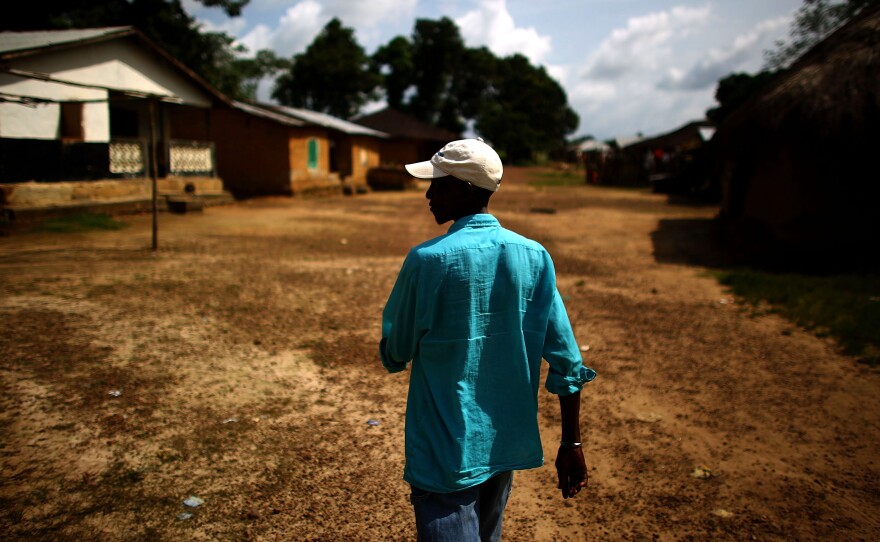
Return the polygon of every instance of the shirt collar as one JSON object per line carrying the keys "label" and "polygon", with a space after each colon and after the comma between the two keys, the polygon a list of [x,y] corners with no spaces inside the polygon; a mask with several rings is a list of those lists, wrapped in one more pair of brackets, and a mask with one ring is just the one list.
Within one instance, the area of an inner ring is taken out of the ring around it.
{"label": "shirt collar", "polygon": [[486,213],[478,213],[480,214],[469,215],[456,220],[450,227],[447,233],[452,233],[466,228],[489,227],[500,227],[500,223],[493,215]]}

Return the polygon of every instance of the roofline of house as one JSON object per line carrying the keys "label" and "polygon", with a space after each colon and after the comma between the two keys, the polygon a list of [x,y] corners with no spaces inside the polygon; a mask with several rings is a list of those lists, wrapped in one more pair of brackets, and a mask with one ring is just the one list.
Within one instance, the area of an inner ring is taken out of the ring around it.
{"label": "roofline of house", "polygon": [[365,119],[370,119],[382,115],[398,115],[420,125],[415,131],[402,133],[390,131],[384,132],[389,139],[417,140],[430,142],[441,141],[445,142],[460,139],[461,135],[445,129],[433,126],[409,114],[387,105],[385,108],[368,114],[360,114],[355,116],[349,121],[373,130],[379,130],[361,122]]}
{"label": "roofline of house", "polygon": [[[0,53],[0,60],[30,56],[43,53],[47,51],[52,51],[63,50],[105,41],[131,35],[137,30],[131,26],[122,26],[118,27],[107,27],[108,32],[87,38],[73,39],[61,42],[49,43]],[[36,31],[9,31],[23,34]],[[86,28],[82,29],[70,29],[73,30],[91,30]],[[100,26],[92,29],[99,30]],[[44,32],[50,32],[51,30],[41,31]]]}
{"label": "roofline of house", "polygon": [[[323,113],[306,109],[301,109],[307,114],[299,114],[298,109],[281,105],[256,102],[249,102],[250,106],[273,114],[278,115],[301,122],[305,125],[319,127],[353,136],[359,136],[374,137],[382,139],[388,138],[388,134],[362,125]],[[326,122],[321,122],[321,119],[315,117],[326,117],[333,120]],[[346,124],[351,126],[351,129],[344,129]]]}
{"label": "roofline of house", "polygon": [[250,114],[262,118],[273,121],[286,126],[299,127],[303,127],[307,125],[304,121],[277,112],[271,111],[257,105],[240,101],[232,101],[232,107],[247,114]]}
{"label": "roofline of house", "polygon": [[644,138],[627,145],[624,148],[630,149],[634,147],[645,146],[649,146],[660,140],[676,135],[692,128],[694,129],[705,128],[714,128],[715,124],[708,120],[702,119],[688,122],[672,130],[656,135]]}
{"label": "roofline of house", "polygon": [[40,54],[50,51],[60,51],[82,46],[105,42],[127,37],[132,37],[139,40],[162,58],[184,74],[210,95],[222,103],[231,106],[233,101],[214,87],[204,79],[154,42],[136,28],[131,26],[123,27],[108,27],[116,29],[97,36],[51,44],[12,51],[0,54],[0,60],[18,58]]}

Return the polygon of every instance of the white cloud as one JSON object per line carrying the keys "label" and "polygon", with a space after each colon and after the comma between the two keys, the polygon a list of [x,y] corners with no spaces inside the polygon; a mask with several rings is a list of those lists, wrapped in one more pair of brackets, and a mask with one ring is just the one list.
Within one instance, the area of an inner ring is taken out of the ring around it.
{"label": "white cloud", "polygon": [[752,30],[736,37],[728,47],[711,49],[688,70],[684,71],[677,68],[670,68],[658,84],[658,88],[665,90],[697,90],[715,86],[719,79],[730,73],[754,68],[754,60],[761,57],[761,53],[787,28],[790,22],[789,16],[759,22]]}
{"label": "white cloud", "polygon": [[671,54],[671,49],[668,44],[674,38],[681,38],[708,20],[710,13],[709,6],[701,8],[689,8],[677,7],[667,11],[654,13],[629,19],[626,28],[614,30],[611,34],[588,59],[583,72],[585,78],[592,78],[613,80],[639,70],[650,70],[668,59]]}
{"label": "white cloud", "polygon": [[480,0],[477,8],[456,19],[456,23],[460,29],[465,42],[470,46],[478,46],[485,45],[498,56],[506,56],[519,53],[525,56],[534,64],[540,64],[542,60],[551,50],[551,38],[547,36],[541,36],[533,27],[525,28],[517,28],[515,23],[506,6],[506,0]]}
{"label": "white cloud", "polygon": [[696,8],[676,7],[668,10],[630,18],[625,27],[614,29],[587,58],[585,64],[577,71],[579,77],[568,84],[570,102],[581,118],[581,131],[601,137],[632,136],[639,132],[648,135],[672,129],[679,123],[703,116],[706,100],[711,101],[711,92],[708,97],[692,92],[657,93],[657,81],[665,75],[674,74],[674,62],[683,55],[678,47],[688,36],[702,32],[711,21],[712,10],[709,6]]}
{"label": "white cloud", "polygon": [[321,4],[314,0],[303,0],[287,10],[280,19],[275,29],[262,24],[256,26],[238,41],[243,44],[252,52],[267,48],[274,50],[279,56],[286,57],[304,51],[331,18],[323,12]]}
{"label": "white cloud", "polygon": [[258,101],[269,103],[273,102],[271,95],[275,82],[275,77],[264,77],[258,82],[257,86],[256,97]]}
{"label": "white cloud", "polygon": [[219,32],[224,33],[230,36],[235,36],[242,32],[246,28],[247,24],[246,20],[240,17],[224,19],[221,23],[217,23],[207,20],[199,20],[198,23],[200,26],[201,30],[209,32]]}
{"label": "white cloud", "polygon": [[544,67],[549,75],[558,82],[562,84],[567,80],[570,74],[570,67],[567,65],[545,65]]}
{"label": "white cloud", "polygon": [[395,19],[409,20],[413,18],[417,1],[413,0],[324,0],[325,11],[332,16],[337,17],[347,25],[360,30],[374,27],[388,20]]}
{"label": "white cloud", "polygon": [[[238,41],[243,44],[252,52],[265,48],[270,48],[280,55],[285,57],[304,51],[328,22],[336,16],[344,26],[355,29],[356,40],[363,46],[365,42],[378,42],[385,37],[381,35],[381,26],[388,21],[409,20],[414,17],[417,0],[373,0],[369,1],[337,0],[302,0],[287,9],[274,27],[263,24],[257,24]],[[280,0],[258,0],[253,6],[255,10],[270,10],[278,6]]]}
{"label": "white cloud", "polygon": [[357,42],[369,53],[377,47],[386,43],[396,34],[408,34],[412,27],[416,12],[417,0],[326,0],[326,8],[329,13],[340,18],[344,25],[355,29]]}
{"label": "white cloud", "polygon": [[581,81],[574,86],[569,93],[569,98],[573,101],[584,103],[588,110],[597,111],[602,103],[612,100],[617,96],[617,88],[613,83],[600,81],[596,82]]}
{"label": "white cloud", "polygon": [[652,85],[645,83],[637,83],[613,84],[608,82],[590,83],[584,82],[575,87],[569,95],[572,106],[579,113],[581,121],[579,133],[591,134],[601,139],[633,136],[640,133],[646,136],[651,136],[670,131],[692,120],[703,118],[706,110],[712,102],[713,90],[709,89],[697,92],[681,93],[659,93],[653,90]]}
{"label": "white cloud", "polygon": [[182,0],[181,4],[185,11],[191,14],[196,13],[200,10],[204,8],[204,5],[200,3],[195,0]]}

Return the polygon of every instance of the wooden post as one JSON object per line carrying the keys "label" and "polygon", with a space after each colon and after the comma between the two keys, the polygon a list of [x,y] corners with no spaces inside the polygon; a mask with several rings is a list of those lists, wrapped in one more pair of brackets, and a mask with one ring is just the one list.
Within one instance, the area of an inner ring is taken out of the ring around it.
{"label": "wooden post", "polygon": [[156,124],[156,98],[149,98],[150,124],[150,166],[152,197],[152,251],[155,253],[158,249],[158,205],[157,184],[158,168],[157,164],[156,133],[157,129]]}

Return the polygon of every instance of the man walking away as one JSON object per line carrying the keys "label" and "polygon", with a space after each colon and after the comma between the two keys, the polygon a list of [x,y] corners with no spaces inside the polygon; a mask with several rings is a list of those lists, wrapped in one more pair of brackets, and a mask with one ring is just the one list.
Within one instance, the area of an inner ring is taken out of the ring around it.
{"label": "man walking away", "polygon": [[538,425],[537,397],[542,357],[550,364],[545,389],[559,396],[562,417],[561,440],[555,465],[563,499],[573,497],[586,486],[588,477],[579,428],[580,389],[597,374],[584,366],[558,289],[552,259],[542,245],[506,229],[488,211],[488,202],[500,185],[503,169],[498,153],[480,139],[467,139],[449,142],[428,161],[405,166],[417,178],[432,179],[426,197],[438,225],[453,221],[447,233],[410,249],[383,312],[380,356],[389,373],[402,371],[412,362],[406,415],[404,478],[410,485],[419,541],[500,541],[503,513],[512,483],[513,471],[540,467],[544,460]]}

